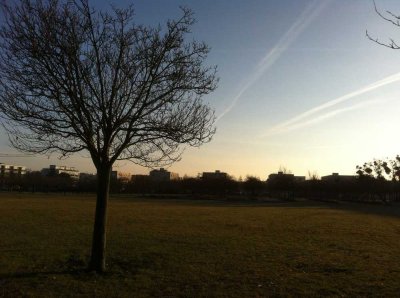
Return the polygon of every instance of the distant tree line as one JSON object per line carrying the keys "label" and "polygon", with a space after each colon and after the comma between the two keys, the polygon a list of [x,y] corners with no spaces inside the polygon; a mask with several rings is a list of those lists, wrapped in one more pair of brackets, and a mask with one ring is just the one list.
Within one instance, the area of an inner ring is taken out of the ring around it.
{"label": "distant tree line", "polygon": [[[321,200],[346,200],[370,202],[388,202],[400,200],[400,155],[393,159],[373,160],[356,167],[357,175],[352,179],[341,179],[340,175],[335,179],[321,179],[316,172],[310,172],[307,180],[300,181],[296,179],[294,175],[284,173],[266,181],[254,176],[248,176],[244,179],[235,179],[229,175],[218,179],[205,179],[201,177],[184,177],[178,180],[162,181],[156,181],[144,175],[131,180],[123,179],[111,179],[110,189],[111,193],[127,193],[142,195],[169,195],[212,196],[219,198],[259,199],[266,198],[273,198],[290,200],[296,198],[305,198]],[[96,176],[84,176],[78,180],[64,174],[45,176],[40,172],[29,172],[25,175],[20,177],[15,176],[0,178],[0,186],[3,191],[48,192],[96,192]]]}
{"label": "distant tree line", "polygon": [[49,175],[44,175],[39,171],[33,171],[21,176],[15,175],[0,177],[0,189],[4,191],[13,191],[36,192],[73,192],[77,191],[90,192],[94,192],[96,188],[96,179],[88,180],[74,179],[65,173]]}

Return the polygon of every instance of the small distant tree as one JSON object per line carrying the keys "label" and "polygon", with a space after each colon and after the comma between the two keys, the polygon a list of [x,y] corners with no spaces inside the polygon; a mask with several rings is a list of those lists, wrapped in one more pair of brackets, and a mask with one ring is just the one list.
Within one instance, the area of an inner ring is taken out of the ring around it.
{"label": "small distant tree", "polygon": [[9,2],[3,1],[1,7],[5,19],[0,31],[0,114],[12,145],[21,151],[42,154],[60,153],[63,158],[81,150],[88,152],[97,170],[97,198],[91,257],[89,266],[91,270],[101,272],[105,270],[105,261],[107,206],[112,165],[119,160],[130,160],[143,166],[158,166],[172,163],[180,158],[181,152],[180,145],[198,146],[210,141],[215,131],[213,126],[215,117],[211,108],[202,102],[202,97],[216,89],[216,68],[204,65],[209,49],[205,43],[185,40],[194,22],[193,14],[189,9],[183,8],[181,18],[167,22],[165,27],[149,27],[134,24],[132,5],[125,9],[113,8],[111,12],[97,11],[89,5],[88,0],[22,0]]}
{"label": "small distant tree", "polygon": [[290,170],[285,166],[280,165],[282,166],[279,167],[279,171],[277,172],[280,172],[284,174],[292,174],[292,171]]}
{"label": "small distant tree", "polygon": [[201,178],[199,180],[201,187],[201,193],[207,194],[220,195],[232,194],[238,191],[238,185],[237,181],[235,181],[234,177],[228,175],[224,177],[206,178],[207,179]]}
{"label": "small distant tree", "polygon": [[388,167],[389,165],[391,176],[391,180],[394,181],[400,181],[400,156],[398,155],[393,159],[389,160]]}
{"label": "small distant tree", "polygon": [[315,181],[320,180],[321,178],[317,171],[310,171],[309,169],[308,174],[308,180]]}
{"label": "small distant tree", "polygon": [[265,186],[265,184],[264,182],[260,180],[260,178],[253,176],[247,176],[244,182],[243,183],[244,189],[253,196],[255,196],[257,195],[264,190]]}

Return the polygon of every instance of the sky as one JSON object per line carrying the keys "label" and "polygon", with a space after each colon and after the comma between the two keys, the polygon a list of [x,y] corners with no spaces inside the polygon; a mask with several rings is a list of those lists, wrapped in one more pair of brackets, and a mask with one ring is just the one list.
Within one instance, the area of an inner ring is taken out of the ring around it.
{"label": "sky", "polygon": [[[400,126],[400,52],[380,46],[366,38],[366,31],[384,43],[391,38],[400,40],[400,29],[382,20],[375,12],[373,2],[368,0],[185,0],[138,0],[133,2],[136,15],[136,23],[151,25],[163,24],[166,20],[179,17],[181,13],[179,6],[186,6],[194,11],[197,21],[188,39],[203,40],[212,48],[206,63],[218,66],[219,85],[217,90],[203,99],[215,110],[217,131],[212,141],[198,148],[185,148],[181,161],[170,166],[169,170],[184,175],[195,176],[201,172],[219,170],[226,172],[237,178],[253,175],[263,179],[283,167],[298,175],[307,176],[308,171],[317,173],[322,176],[337,172],[341,174],[355,174],[356,166],[374,158],[393,158],[400,153],[400,140],[398,133]],[[65,160],[58,160],[57,155],[29,157],[1,157],[1,154],[16,152],[11,148],[4,130],[0,132],[0,162],[22,165],[38,170],[51,164],[74,166],[82,172],[96,172],[86,151]],[[123,162],[115,165],[115,170],[137,174],[149,173],[149,169],[138,166],[130,162]],[[376,0],[377,7],[383,12],[387,10],[400,14],[400,4],[398,0]],[[97,8],[108,9],[110,1],[91,1]],[[110,2],[117,6],[126,6],[127,0]]]}

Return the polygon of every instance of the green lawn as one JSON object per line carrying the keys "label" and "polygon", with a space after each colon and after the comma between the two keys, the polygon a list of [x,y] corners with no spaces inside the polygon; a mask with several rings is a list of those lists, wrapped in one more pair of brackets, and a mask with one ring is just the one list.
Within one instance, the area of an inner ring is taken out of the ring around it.
{"label": "green lawn", "polygon": [[104,276],[85,272],[90,246],[94,209],[94,196],[30,195],[0,193],[0,296],[11,297],[19,296],[38,297],[48,296],[169,297],[207,297],[322,296],[371,296],[394,297],[400,294],[400,206],[384,206],[341,204],[331,205],[320,203],[302,202],[275,204],[269,203],[245,204],[204,201],[152,200],[121,198],[112,198],[109,207],[108,252],[108,271]]}

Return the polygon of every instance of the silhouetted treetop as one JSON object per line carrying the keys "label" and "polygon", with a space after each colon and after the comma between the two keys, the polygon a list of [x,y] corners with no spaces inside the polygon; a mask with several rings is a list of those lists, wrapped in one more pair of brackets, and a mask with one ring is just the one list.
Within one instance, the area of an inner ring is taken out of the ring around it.
{"label": "silhouetted treetop", "polygon": [[98,12],[88,6],[88,1],[32,1],[24,0],[19,5],[3,4],[2,8],[6,17],[6,23],[0,30],[0,88],[2,104],[1,111],[13,145],[20,150],[38,153],[58,151],[65,155],[87,149],[96,162],[107,157],[111,163],[119,159],[131,159],[140,164],[166,163],[179,157],[178,144],[187,144],[196,146],[209,141],[214,132],[212,126],[214,119],[213,111],[200,100],[202,96],[214,90],[216,86],[215,68],[202,66],[209,50],[206,44],[199,42],[185,42],[185,37],[194,21],[193,14],[189,9],[182,8],[182,18],[168,21],[165,29],[133,24],[133,8],[121,9],[114,8],[112,12]]}
{"label": "silhouetted treetop", "polygon": [[364,177],[375,178],[379,180],[383,180],[400,181],[400,156],[398,155],[393,159],[374,159],[373,161],[367,162],[360,166],[356,166],[357,173],[360,177]]}

